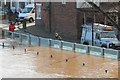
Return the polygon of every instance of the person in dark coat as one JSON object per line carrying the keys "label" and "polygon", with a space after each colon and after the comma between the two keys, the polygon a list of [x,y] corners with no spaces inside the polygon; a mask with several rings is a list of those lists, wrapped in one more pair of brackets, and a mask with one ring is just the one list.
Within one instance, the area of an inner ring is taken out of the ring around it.
{"label": "person in dark coat", "polygon": [[10,23],[13,19],[13,13],[11,9],[9,9],[8,12],[8,16]]}
{"label": "person in dark coat", "polygon": [[20,22],[18,20],[19,13],[16,8],[15,13],[15,19],[16,23]]}

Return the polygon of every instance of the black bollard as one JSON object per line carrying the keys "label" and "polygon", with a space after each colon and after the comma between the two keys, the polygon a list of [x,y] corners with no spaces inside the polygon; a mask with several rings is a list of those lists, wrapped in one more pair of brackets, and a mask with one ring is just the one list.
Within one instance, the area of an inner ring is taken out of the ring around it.
{"label": "black bollard", "polygon": [[66,62],[68,62],[68,59],[66,59]]}
{"label": "black bollard", "polygon": [[26,51],[28,50],[24,49],[25,53],[26,53]]}
{"label": "black bollard", "polygon": [[85,63],[83,63],[83,66],[85,66]]}
{"label": "black bollard", "polygon": [[105,70],[105,74],[106,73],[109,71]]}
{"label": "black bollard", "polygon": [[37,52],[37,55],[39,55],[39,52]]}
{"label": "black bollard", "polygon": [[3,49],[5,46],[3,42],[2,45]]}
{"label": "black bollard", "polygon": [[51,54],[51,59],[53,57]]}
{"label": "black bollard", "polygon": [[12,46],[13,50],[15,49],[15,46]]}

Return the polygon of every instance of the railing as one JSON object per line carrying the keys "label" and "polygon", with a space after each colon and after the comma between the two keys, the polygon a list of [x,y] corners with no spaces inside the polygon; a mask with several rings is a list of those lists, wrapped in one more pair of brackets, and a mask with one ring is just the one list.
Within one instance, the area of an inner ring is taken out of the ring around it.
{"label": "railing", "polygon": [[32,35],[22,34],[23,33],[10,32],[6,30],[2,30],[4,31],[1,31],[0,32],[3,32],[1,33],[5,35],[3,35],[5,39],[6,38],[9,38],[14,39],[22,44],[36,46],[42,46],[55,48],[64,50],[73,51],[77,53],[86,54],[98,56],[105,57],[118,60],[120,59],[120,51],[118,50],[116,50],[104,48],[94,46],[86,45],[75,43],[67,42],[65,41],[55,40],[47,38],[37,37]]}

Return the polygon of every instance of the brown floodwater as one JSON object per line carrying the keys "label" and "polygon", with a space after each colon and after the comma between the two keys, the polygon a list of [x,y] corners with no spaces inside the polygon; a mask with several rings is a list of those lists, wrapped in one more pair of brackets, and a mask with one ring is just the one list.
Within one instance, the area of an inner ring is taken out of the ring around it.
{"label": "brown floodwater", "polygon": [[[2,48],[0,45],[0,59],[1,61],[0,66],[1,64],[0,72],[2,72],[2,77],[9,78],[7,77],[27,78],[70,78],[68,77],[73,78],[118,78],[118,62],[119,61],[106,58],[98,57],[85,54],[76,53],[68,51],[57,49],[50,48],[46,47],[29,47],[21,45],[18,45],[13,51],[12,47],[8,47]],[[27,50],[25,53],[25,49]],[[38,55],[37,53],[38,51]]]}
{"label": "brown floodwater", "polygon": [[[39,52],[39,56],[38,54],[35,62],[36,67],[37,66],[36,70],[39,74],[39,72],[53,74],[54,72],[54,74],[58,73],[56,74],[67,75],[69,77],[73,77],[78,78],[80,77],[85,78],[83,77],[88,78],[109,78],[107,77],[113,78],[117,78],[118,76],[118,61],[105,58],[97,57],[94,56],[77,53],[56,49],[41,47],[32,47],[28,48],[28,51],[34,51],[35,55],[38,51]],[[107,70],[107,73],[104,71]],[[52,54],[52,58],[51,56]]]}

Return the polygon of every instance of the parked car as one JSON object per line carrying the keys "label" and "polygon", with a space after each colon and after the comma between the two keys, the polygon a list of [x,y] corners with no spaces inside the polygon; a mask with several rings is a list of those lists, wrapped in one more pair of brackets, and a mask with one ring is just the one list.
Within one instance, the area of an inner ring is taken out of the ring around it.
{"label": "parked car", "polygon": [[33,22],[35,19],[35,9],[34,4],[29,4],[26,6],[25,7],[22,11],[21,14],[20,12],[18,18],[21,23],[24,19],[25,19],[30,22]]}

